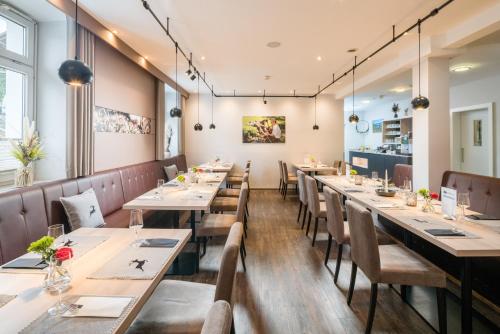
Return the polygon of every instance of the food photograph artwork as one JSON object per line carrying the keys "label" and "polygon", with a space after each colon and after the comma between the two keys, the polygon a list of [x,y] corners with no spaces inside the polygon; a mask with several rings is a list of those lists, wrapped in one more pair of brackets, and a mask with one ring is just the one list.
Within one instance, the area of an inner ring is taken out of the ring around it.
{"label": "food photograph artwork", "polygon": [[285,116],[243,116],[242,122],[243,124],[242,135],[243,143],[285,143],[286,133],[286,120]]}

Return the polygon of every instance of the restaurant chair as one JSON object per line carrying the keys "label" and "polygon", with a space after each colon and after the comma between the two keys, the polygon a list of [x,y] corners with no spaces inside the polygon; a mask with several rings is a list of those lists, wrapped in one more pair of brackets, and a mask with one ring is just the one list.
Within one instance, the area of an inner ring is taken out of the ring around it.
{"label": "restaurant chair", "polygon": [[284,179],[283,186],[283,198],[285,201],[288,189],[288,185],[295,185],[296,189],[296,191],[298,191],[297,186],[298,183],[297,176],[293,175],[288,172],[287,164],[284,161],[282,164],[282,171]]}
{"label": "restaurant chair", "polygon": [[370,334],[374,318],[378,289],[378,283],[397,284],[408,286],[418,285],[436,288],[439,323],[439,333],[446,333],[447,329],[446,310],[446,273],[416,253],[400,244],[384,245],[379,245],[371,213],[361,206],[351,201],[346,201],[347,214],[350,233],[351,253],[352,262],[351,277],[347,300],[347,305],[351,303],[358,267],[362,270],[371,283],[371,292],[368,318],[365,332]]}
{"label": "restaurant chair", "polygon": [[[238,189],[220,189],[225,190],[238,191],[238,197],[225,197],[217,195],[214,199],[211,204],[211,212],[216,213],[233,212],[237,211],[238,205],[238,199],[241,192],[241,187]],[[248,222],[248,200],[245,201],[244,215],[244,219],[243,224],[244,222],[245,231],[246,233]],[[248,196],[250,190],[248,184],[249,174],[245,173],[243,177],[243,183],[247,185],[247,200]]]}
{"label": "restaurant chair", "polygon": [[412,165],[402,164],[396,164],[394,167],[393,177],[392,180],[396,187],[400,188],[404,185],[405,181],[411,181],[412,179]]}
{"label": "restaurant chair", "polygon": [[[197,247],[197,253],[199,254],[200,243],[203,239],[203,245],[204,247],[203,256],[206,252],[206,245],[208,237],[223,236],[227,236],[233,224],[237,222],[245,222],[245,214],[244,214],[246,202],[248,197],[248,187],[247,183],[243,183],[237,205],[236,214],[227,214],[207,213],[202,216],[201,221],[196,227]],[[241,247],[241,251],[240,253],[244,270],[246,271],[246,266],[244,258],[246,252],[244,243],[242,240]]]}
{"label": "restaurant chair", "polygon": [[208,314],[202,327],[201,334],[227,334],[231,333],[232,324],[233,322],[232,313],[230,304],[223,300],[219,300],[214,303],[210,309]]}
{"label": "restaurant chair", "polygon": [[[217,197],[239,197],[240,191],[242,189],[236,188],[232,188],[234,189],[228,188],[221,188],[223,189],[219,189],[217,193]],[[248,184],[249,177],[249,173],[246,173],[243,175],[242,182],[247,182]]]}
{"label": "restaurant chair", "polygon": [[236,275],[238,259],[238,250],[240,249],[243,231],[242,223],[234,223],[231,227],[223,251],[216,285],[174,280],[165,280],[161,281],[149,299],[145,304],[126,334],[161,333],[200,333],[211,308],[215,302],[222,300],[232,305],[232,297]]}
{"label": "restaurant chair", "polygon": [[[306,174],[300,170],[297,170],[298,187],[299,195],[299,211],[297,219],[297,222],[300,222],[300,218],[302,209],[302,207],[304,212],[303,216],[302,225],[301,229],[303,229],[307,213],[307,192],[305,184],[305,176]],[[319,197],[320,201],[325,201],[324,197],[322,193],[319,193]]]}
{"label": "restaurant chair", "polygon": [[247,161],[246,166],[242,174],[229,174],[226,179],[226,187],[228,188],[232,188],[235,186],[241,186],[241,185],[243,181],[243,175],[246,173],[250,173],[251,160]]}
{"label": "restaurant chair", "polygon": [[312,246],[314,246],[317,234],[318,226],[320,218],[326,220],[326,206],[325,202],[320,201],[317,183],[315,179],[305,174],[305,185],[307,196],[308,210],[309,214],[308,219],[308,223],[306,231],[306,235],[307,237],[310,228],[311,218],[314,218],[315,224],[312,242]]}

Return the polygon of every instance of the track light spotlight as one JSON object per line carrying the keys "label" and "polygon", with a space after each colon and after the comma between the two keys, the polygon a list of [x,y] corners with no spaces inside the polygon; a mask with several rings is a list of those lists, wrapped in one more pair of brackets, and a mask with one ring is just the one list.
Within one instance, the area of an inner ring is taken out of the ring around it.
{"label": "track light spotlight", "polygon": [[188,77],[192,74],[192,71],[190,67],[186,72],[185,72]]}
{"label": "track light spotlight", "polygon": [[193,73],[190,77],[190,78],[193,82],[196,78],[197,77],[195,73]]}
{"label": "track light spotlight", "polygon": [[209,129],[215,129],[216,127],[214,123],[212,123],[209,125]]}
{"label": "track light spotlight", "polygon": [[202,131],[203,129],[203,128],[202,124],[198,123],[197,122],[194,126],[194,130],[197,131]]}
{"label": "track light spotlight", "polygon": [[356,114],[352,113],[354,114],[350,115],[349,120],[350,123],[354,124],[359,122],[359,118]]}

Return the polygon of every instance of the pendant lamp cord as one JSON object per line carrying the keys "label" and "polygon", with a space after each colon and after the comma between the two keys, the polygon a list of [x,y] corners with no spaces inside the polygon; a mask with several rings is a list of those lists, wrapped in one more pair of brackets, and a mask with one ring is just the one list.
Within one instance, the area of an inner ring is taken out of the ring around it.
{"label": "pendant lamp cord", "polygon": [[78,60],[79,48],[79,43],[78,36],[79,38],[78,27],[78,0],[76,0],[75,15],[75,60]]}
{"label": "pendant lamp cord", "polygon": [[197,77],[198,78],[197,80],[198,84],[197,93],[197,99],[198,115],[198,124],[199,122],[199,101],[200,97],[199,94],[200,96],[199,91],[199,73]]}
{"label": "pendant lamp cord", "polygon": [[314,97],[315,101],[314,99],[315,107],[315,125],[317,125],[317,100],[316,96]]}
{"label": "pendant lamp cord", "polygon": [[353,65],[352,74],[352,92],[353,90],[352,99],[352,113],[354,116],[354,107],[355,87],[355,77],[356,59],[357,59],[355,55],[354,67]]}
{"label": "pendant lamp cord", "polygon": [[421,21],[419,18],[418,23],[418,49],[419,71],[419,96],[421,96]]}
{"label": "pendant lamp cord", "polygon": [[176,108],[178,108],[179,101],[178,84],[178,45],[176,41],[175,46],[176,50],[175,61],[176,71],[175,75],[176,99]]}
{"label": "pendant lamp cord", "polygon": [[212,88],[211,101],[211,110],[212,118],[211,116],[212,120],[212,125],[213,123],[213,99],[214,95],[213,90],[213,86],[212,84]]}

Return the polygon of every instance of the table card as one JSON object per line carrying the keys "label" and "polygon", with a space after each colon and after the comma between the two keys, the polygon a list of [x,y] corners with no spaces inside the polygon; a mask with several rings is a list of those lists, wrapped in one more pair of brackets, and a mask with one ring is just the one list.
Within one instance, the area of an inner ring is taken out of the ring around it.
{"label": "table card", "polygon": [[441,187],[441,196],[442,212],[444,216],[444,218],[449,219],[453,219],[454,216],[455,218],[455,214],[457,203],[457,191],[454,189],[445,187]]}

